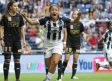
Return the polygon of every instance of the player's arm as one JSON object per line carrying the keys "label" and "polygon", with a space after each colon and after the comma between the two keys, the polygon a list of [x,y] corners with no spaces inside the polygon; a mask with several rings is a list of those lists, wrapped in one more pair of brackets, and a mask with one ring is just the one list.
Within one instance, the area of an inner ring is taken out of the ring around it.
{"label": "player's arm", "polygon": [[102,43],[105,38],[105,36],[103,34],[101,40],[100,38],[100,43]]}
{"label": "player's arm", "polygon": [[78,13],[78,17],[75,19],[71,19],[70,22],[71,24],[75,24],[79,22],[80,18],[82,13],[81,14],[81,9],[79,9]]}
{"label": "player's arm", "polygon": [[0,26],[1,24],[0,29],[0,37],[1,41],[1,45],[3,48],[5,44],[4,43],[3,38],[3,34],[5,21],[4,20],[4,16],[2,16],[0,20]]}
{"label": "player's arm", "polygon": [[32,21],[31,19],[27,18],[28,17],[24,14],[26,13],[22,13],[22,15],[25,19],[30,25],[38,25],[40,23],[37,21]]}
{"label": "player's arm", "polygon": [[23,47],[27,46],[26,45],[25,36],[24,30],[24,27],[22,25],[21,30],[21,35],[23,39]]}
{"label": "player's arm", "polygon": [[62,28],[64,29],[64,33],[63,44],[63,48],[66,49],[66,45],[67,37],[67,32],[66,28]]}
{"label": "player's arm", "polygon": [[86,41],[86,34],[83,32],[81,32],[81,34],[83,37],[83,41]]}
{"label": "player's arm", "polygon": [[23,47],[26,47],[25,35],[24,31],[25,32],[23,25],[24,25],[24,21],[22,17],[21,15],[20,19],[21,17],[20,26],[21,35],[23,39]]}

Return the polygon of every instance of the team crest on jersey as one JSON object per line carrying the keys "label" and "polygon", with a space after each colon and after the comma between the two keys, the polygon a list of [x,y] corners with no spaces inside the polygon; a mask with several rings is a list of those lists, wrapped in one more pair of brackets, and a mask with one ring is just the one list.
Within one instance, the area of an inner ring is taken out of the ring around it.
{"label": "team crest on jersey", "polygon": [[70,25],[70,29],[73,29],[73,25]]}
{"label": "team crest on jersey", "polygon": [[8,17],[8,21],[11,21],[11,17]]}

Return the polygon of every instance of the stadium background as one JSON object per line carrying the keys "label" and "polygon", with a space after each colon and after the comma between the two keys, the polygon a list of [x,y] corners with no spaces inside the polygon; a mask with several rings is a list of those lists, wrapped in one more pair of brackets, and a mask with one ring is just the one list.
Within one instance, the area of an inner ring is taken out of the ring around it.
{"label": "stadium background", "polygon": [[[49,9],[50,5],[54,4],[58,4],[59,8],[59,11],[60,15],[63,15],[67,17],[72,18],[72,15],[73,11],[78,10],[81,8],[82,14],[80,21],[83,23],[84,27],[84,31],[87,37],[87,39],[86,41],[80,40],[81,44],[81,50],[80,48],[81,53],[78,62],[78,68],[77,72],[80,74],[76,74],[80,77],[79,78],[85,77],[83,75],[78,72],[94,73],[92,74],[87,74],[88,76],[91,75],[91,78],[93,74],[96,77],[92,77],[95,78],[97,77],[98,81],[107,81],[111,81],[109,76],[105,78],[108,78],[108,80],[102,79],[103,80],[99,80],[97,76],[102,74],[104,76],[102,73],[98,74],[94,74],[95,70],[95,63],[97,62],[107,64],[107,62],[103,54],[103,44],[99,43],[99,40],[103,34],[107,29],[108,23],[112,18],[112,0],[14,0],[17,1],[18,3],[18,13],[26,12],[27,17],[31,18],[32,20],[36,20],[41,18],[49,14]],[[43,39],[44,27],[39,25],[37,26],[33,26],[29,25],[24,19],[25,26],[24,24],[25,34],[26,38],[27,46],[26,48],[23,48],[23,54],[21,57],[21,64],[22,69],[21,73],[45,73],[45,66],[44,62],[43,49],[42,44],[43,46]],[[0,19],[3,14],[7,5],[8,2],[13,0],[0,0]],[[71,73],[72,69],[72,54],[67,68],[66,69],[66,73]],[[4,73],[3,72],[3,63],[4,59],[2,55],[0,55],[0,74]],[[10,65],[10,73],[14,73],[13,58]],[[109,72],[112,71],[112,70],[108,70],[101,68],[100,69],[98,72]],[[2,54],[2,48],[0,45],[0,54]],[[64,81],[68,81],[70,80],[65,79]],[[64,61],[64,54],[62,58]],[[31,81],[29,80],[22,80],[25,81]],[[93,81],[97,81],[97,80],[94,79]],[[2,79],[0,79],[0,81],[2,81]],[[3,76],[0,77],[1,78],[2,77],[3,79]],[[106,74],[108,75],[110,73]],[[44,75],[41,76],[45,76],[45,74]],[[90,81],[89,78],[88,81]]]}

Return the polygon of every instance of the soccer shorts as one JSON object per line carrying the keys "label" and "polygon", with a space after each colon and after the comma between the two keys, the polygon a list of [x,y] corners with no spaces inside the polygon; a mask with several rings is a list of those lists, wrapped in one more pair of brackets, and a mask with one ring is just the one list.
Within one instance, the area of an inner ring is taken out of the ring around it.
{"label": "soccer shorts", "polygon": [[13,52],[13,53],[14,58],[20,58],[20,55],[22,51],[21,50],[21,42],[19,41],[20,42],[16,42],[4,41],[5,44],[4,49],[4,53],[2,54],[6,55],[4,56],[8,58],[6,59],[10,59],[11,55],[11,52]]}
{"label": "soccer shorts", "polygon": [[112,62],[112,49],[106,50],[104,48],[104,55],[106,58],[108,62]]}
{"label": "soccer shorts", "polygon": [[65,51],[65,54],[71,54],[74,53],[72,54],[76,53],[79,54],[80,52],[80,47],[78,46],[74,47],[67,47]]}
{"label": "soccer shorts", "polygon": [[62,55],[63,51],[63,43],[59,43],[61,44],[58,44],[54,46],[44,46],[44,50],[43,48],[44,54],[44,58],[50,58],[53,54],[57,54]]}

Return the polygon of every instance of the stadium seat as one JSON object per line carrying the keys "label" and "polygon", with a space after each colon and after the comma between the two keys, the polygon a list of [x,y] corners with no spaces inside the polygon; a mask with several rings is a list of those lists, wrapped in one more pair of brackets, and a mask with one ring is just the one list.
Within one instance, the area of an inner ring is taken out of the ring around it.
{"label": "stadium seat", "polygon": [[107,13],[105,13],[105,18],[109,18],[109,14]]}
{"label": "stadium seat", "polygon": [[88,9],[81,9],[81,11],[83,14],[87,14],[88,13]]}
{"label": "stadium seat", "polygon": [[80,9],[81,8],[85,8],[85,5],[83,4],[77,4],[77,8]]}
{"label": "stadium seat", "polygon": [[61,1],[59,0],[53,0],[53,4],[59,4],[57,3]]}
{"label": "stadium seat", "polygon": [[64,11],[66,15],[69,15],[69,8],[63,8],[63,12]]}
{"label": "stadium seat", "polygon": [[91,4],[87,4],[85,5],[86,9],[92,8],[91,7],[92,5]]}

